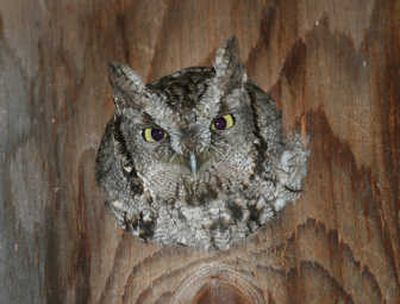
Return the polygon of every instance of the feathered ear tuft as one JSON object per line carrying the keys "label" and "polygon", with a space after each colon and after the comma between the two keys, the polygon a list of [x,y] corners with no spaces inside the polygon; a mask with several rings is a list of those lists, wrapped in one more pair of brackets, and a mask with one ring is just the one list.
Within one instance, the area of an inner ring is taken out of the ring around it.
{"label": "feathered ear tuft", "polygon": [[237,38],[235,36],[231,36],[217,51],[216,56],[214,63],[214,67],[216,74],[216,82],[220,85],[226,90],[230,90],[237,87],[241,87],[247,80],[247,76],[243,66],[240,59],[239,47]]}
{"label": "feathered ear tuft", "polygon": [[145,85],[140,76],[132,69],[128,66],[123,64],[117,63],[109,63],[108,65],[109,79],[113,89],[113,94],[115,106],[119,110],[125,107],[140,107],[140,103],[144,94],[147,90]]}

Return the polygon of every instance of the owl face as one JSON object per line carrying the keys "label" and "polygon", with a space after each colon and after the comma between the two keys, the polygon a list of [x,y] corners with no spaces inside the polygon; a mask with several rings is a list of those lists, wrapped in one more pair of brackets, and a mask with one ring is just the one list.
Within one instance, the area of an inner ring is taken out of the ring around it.
{"label": "owl face", "polygon": [[136,73],[127,66],[116,64],[110,65],[110,76],[113,87],[119,139],[123,139],[125,151],[132,160],[137,174],[143,181],[144,186],[153,199],[174,200],[179,199],[193,205],[201,204],[205,200],[222,195],[241,185],[248,183],[254,171],[254,156],[257,152],[254,143],[254,119],[248,94],[244,87],[246,80],[246,75],[240,62],[238,54],[234,52],[235,44],[218,51],[213,68],[189,68],[167,76],[145,86]]}

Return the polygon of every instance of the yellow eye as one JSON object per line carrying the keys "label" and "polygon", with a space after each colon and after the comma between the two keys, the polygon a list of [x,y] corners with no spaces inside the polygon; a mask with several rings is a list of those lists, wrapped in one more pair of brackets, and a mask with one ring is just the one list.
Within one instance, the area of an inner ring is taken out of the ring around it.
{"label": "yellow eye", "polygon": [[148,142],[159,142],[166,138],[166,132],[163,130],[159,128],[151,127],[147,127],[149,128],[145,128],[142,133],[144,140]]}
{"label": "yellow eye", "polygon": [[233,127],[235,123],[235,120],[232,114],[228,114],[221,116],[214,119],[212,123],[211,128],[213,130],[224,130],[229,129]]}

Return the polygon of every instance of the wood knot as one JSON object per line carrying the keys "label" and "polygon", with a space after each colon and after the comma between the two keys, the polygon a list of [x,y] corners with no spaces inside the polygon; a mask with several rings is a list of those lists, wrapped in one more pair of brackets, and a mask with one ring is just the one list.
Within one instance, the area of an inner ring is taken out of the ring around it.
{"label": "wood knot", "polygon": [[253,283],[254,278],[237,271],[228,265],[217,263],[208,263],[200,266],[196,269],[194,269],[194,273],[182,280],[175,292],[171,302],[173,304],[185,304],[189,303],[196,304],[232,303],[239,304],[261,304],[265,303],[261,290]]}

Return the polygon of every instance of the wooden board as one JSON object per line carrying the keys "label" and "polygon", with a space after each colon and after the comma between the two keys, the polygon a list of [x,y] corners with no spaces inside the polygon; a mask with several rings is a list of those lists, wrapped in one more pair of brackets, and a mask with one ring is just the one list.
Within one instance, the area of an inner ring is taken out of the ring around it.
{"label": "wooden board", "polygon": [[[1,0],[0,8],[0,303],[400,303],[400,126],[400,0],[319,1],[315,0],[249,1],[167,0],[163,1],[93,0],[81,1]],[[113,109],[106,71],[107,61],[128,62],[148,81],[186,66],[210,64],[217,47],[233,33],[240,41],[242,58],[250,76],[263,88],[270,91],[283,111],[285,131],[300,128],[310,147],[309,173],[303,197],[288,207],[257,235],[227,252],[207,252],[184,248],[164,248],[151,244],[145,244],[121,232],[103,206],[103,201],[94,181],[94,158],[102,133]]]}

